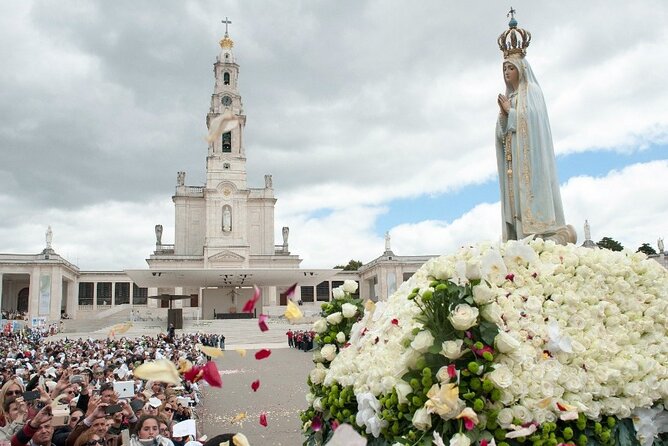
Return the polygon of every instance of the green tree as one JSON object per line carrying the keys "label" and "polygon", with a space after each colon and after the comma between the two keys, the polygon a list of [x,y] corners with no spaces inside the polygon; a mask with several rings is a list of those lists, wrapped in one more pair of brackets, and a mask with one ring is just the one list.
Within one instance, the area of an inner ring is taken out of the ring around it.
{"label": "green tree", "polygon": [[341,269],[344,271],[356,271],[364,264],[360,261],[351,259],[348,263],[347,265],[338,265],[333,268],[335,269]]}
{"label": "green tree", "polygon": [[609,237],[604,237],[596,244],[601,248],[608,249],[614,251],[621,251],[624,249],[623,245],[619,242]]}
{"label": "green tree", "polygon": [[653,255],[657,254],[656,250],[648,243],[643,243],[637,250],[637,252],[641,252],[646,254],[647,255]]}

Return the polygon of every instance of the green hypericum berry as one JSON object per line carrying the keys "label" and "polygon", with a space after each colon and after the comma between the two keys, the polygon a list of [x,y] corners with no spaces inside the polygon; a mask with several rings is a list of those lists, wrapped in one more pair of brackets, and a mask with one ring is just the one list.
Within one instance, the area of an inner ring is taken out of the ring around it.
{"label": "green hypericum berry", "polygon": [[467,367],[469,371],[475,374],[478,372],[479,368],[480,367],[478,363],[474,361],[468,363]]}
{"label": "green hypericum berry", "polygon": [[413,293],[417,293],[415,294],[419,293],[420,289],[421,288],[417,287],[413,289],[412,292]]}
{"label": "green hypericum berry", "polygon": [[603,430],[603,431],[600,436],[601,440],[605,443],[606,443],[610,440],[611,436],[611,432],[608,430]]}
{"label": "green hypericum berry", "polygon": [[413,405],[417,407],[421,406],[422,404],[422,399],[417,396],[413,396],[412,401]]}
{"label": "green hypericum berry", "polygon": [[393,434],[397,435],[399,433],[400,427],[399,422],[397,421],[395,421],[392,426],[391,430]]}
{"label": "green hypericum berry", "polygon": [[420,332],[420,328],[417,327],[412,330],[412,334],[415,336],[416,335]]}
{"label": "green hypericum berry", "polygon": [[332,338],[330,336],[326,336],[324,339],[324,343],[327,344],[333,343],[332,342]]}
{"label": "green hypericum berry", "polygon": [[398,403],[398,397],[396,393],[393,393],[390,398],[391,403],[396,406]]}
{"label": "green hypericum berry", "polygon": [[460,373],[462,376],[467,377],[471,376],[471,372],[467,369],[462,369]]}
{"label": "green hypericum berry", "polygon": [[482,386],[482,384],[479,378],[473,377],[469,383],[471,389],[477,391],[478,389],[479,391]]}
{"label": "green hypericum berry", "polygon": [[469,392],[462,395],[464,399],[469,400],[471,400],[477,395],[473,392]]}
{"label": "green hypericum berry", "polygon": [[409,294],[407,298],[409,300],[413,300],[417,297],[417,293],[413,292],[414,293]]}
{"label": "green hypericum berry", "polygon": [[482,357],[487,361],[492,362],[494,358],[493,354],[490,352],[487,351],[483,353]]}
{"label": "green hypericum berry", "polygon": [[603,429],[603,428],[600,422],[596,422],[594,425],[594,431],[596,435],[600,435],[602,433]]}
{"label": "green hypericum berry", "polygon": [[425,290],[422,294],[421,299],[423,300],[421,301],[427,302],[431,300],[433,296],[433,292],[430,290]]}
{"label": "green hypericum berry", "polygon": [[606,423],[609,428],[613,428],[616,424],[616,421],[614,417],[607,417]]}
{"label": "green hypericum berry", "polygon": [[498,401],[501,397],[501,393],[499,389],[493,389],[490,395],[490,399],[494,402]]}
{"label": "green hypericum berry", "polygon": [[577,441],[577,445],[580,446],[587,446],[588,440],[587,436],[584,434],[580,434]]}
{"label": "green hypericum berry", "polygon": [[425,368],[426,366],[426,360],[422,357],[418,359],[418,360],[416,363],[416,368],[417,370],[421,370]]}
{"label": "green hypericum berry", "polygon": [[491,392],[494,388],[494,386],[492,382],[488,379],[484,379],[482,383],[482,387],[483,391],[487,393]]}
{"label": "green hypericum berry", "polygon": [[441,283],[435,286],[435,288],[436,291],[442,291],[447,290],[448,287],[447,286],[445,283]]}
{"label": "green hypericum berry", "polygon": [[438,287],[437,286],[441,283],[437,280],[434,280],[430,282],[429,286],[432,288]]}
{"label": "green hypericum berry", "polygon": [[431,388],[433,384],[432,378],[428,376],[422,378],[421,382],[424,388],[427,390]]}
{"label": "green hypericum berry", "polygon": [[570,427],[566,427],[563,431],[563,435],[565,440],[569,440],[573,438],[574,433],[572,428]]}
{"label": "green hypericum berry", "polygon": [[417,378],[412,378],[414,379],[411,379],[410,383],[409,383],[413,390],[416,390],[420,388],[420,383]]}
{"label": "green hypericum berry", "polygon": [[422,375],[425,376],[432,376],[432,370],[428,367],[424,367],[422,370]]}
{"label": "green hypericum berry", "polygon": [[482,342],[478,341],[473,346],[476,350],[480,350],[484,348],[484,344]]}
{"label": "green hypericum berry", "polygon": [[506,431],[500,428],[499,428],[494,431],[494,436],[496,440],[504,440],[506,435]]}
{"label": "green hypericum berry", "polygon": [[484,403],[482,399],[478,398],[474,400],[473,407],[473,408],[475,412],[479,412],[483,410],[484,406]]}
{"label": "green hypericum berry", "polygon": [[351,413],[352,412],[348,409],[344,409],[342,413],[342,415],[345,419],[346,418],[350,417]]}

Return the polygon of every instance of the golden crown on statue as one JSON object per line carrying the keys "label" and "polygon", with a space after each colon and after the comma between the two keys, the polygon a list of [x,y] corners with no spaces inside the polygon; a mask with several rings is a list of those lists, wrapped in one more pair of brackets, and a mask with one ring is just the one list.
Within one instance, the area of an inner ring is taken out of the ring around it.
{"label": "golden crown on statue", "polygon": [[526,50],[531,42],[531,33],[524,29],[518,27],[517,21],[514,17],[516,12],[512,7],[507,15],[511,18],[509,24],[509,29],[505,31],[498,37],[497,41],[500,49],[503,53],[505,58],[518,53],[523,58],[526,54]]}

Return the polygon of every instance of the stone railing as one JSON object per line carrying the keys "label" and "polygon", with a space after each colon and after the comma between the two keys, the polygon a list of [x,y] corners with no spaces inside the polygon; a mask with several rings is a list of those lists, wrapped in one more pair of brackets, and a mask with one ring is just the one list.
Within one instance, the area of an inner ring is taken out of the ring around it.
{"label": "stone railing", "polygon": [[203,196],[204,186],[177,186],[177,195],[182,196],[195,196],[193,197]]}
{"label": "stone railing", "polygon": [[174,244],[156,244],[155,254],[174,254],[175,249]]}

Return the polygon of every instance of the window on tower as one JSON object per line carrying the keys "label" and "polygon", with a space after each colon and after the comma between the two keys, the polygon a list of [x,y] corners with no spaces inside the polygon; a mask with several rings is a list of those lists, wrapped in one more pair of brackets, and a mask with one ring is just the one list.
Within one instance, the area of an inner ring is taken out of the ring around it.
{"label": "window on tower", "polygon": [[224,85],[229,85],[230,83],[230,74],[227,72],[225,72],[223,76],[223,81]]}
{"label": "window on tower", "polygon": [[222,135],[222,152],[225,153],[230,153],[231,151],[231,132],[227,132]]}

